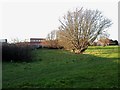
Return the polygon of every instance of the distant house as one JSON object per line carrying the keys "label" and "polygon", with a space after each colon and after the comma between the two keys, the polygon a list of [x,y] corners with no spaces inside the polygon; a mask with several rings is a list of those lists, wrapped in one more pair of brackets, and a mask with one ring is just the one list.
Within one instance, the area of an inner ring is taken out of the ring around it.
{"label": "distant house", "polygon": [[5,44],[7,44],[7,39],[0,39],[0,43]]}
{"label": "distant house", "polygon": [[45,47],[47,43],[46,44],[46,39],[42,38],[30,38],[30,45],[34,46],[36,48]]}
{"label": "distant house", "polygon": [[110,42],[110,41],[107,37],[106,39],[102,39],[98,40],[96,44],[98,45],[96,46],[108,46]]}
{"label": "distant house", "polygon": [[98,39],[97,46],[104,46],[104,43],[99,40]]}
{"label": "distant house", "polygon": [[114,45],[118,45],[118,41],[116,40],[108,39],[104,39],[106,40],[99,40],[96,42],[94,43],[98,46],[103,46]]}

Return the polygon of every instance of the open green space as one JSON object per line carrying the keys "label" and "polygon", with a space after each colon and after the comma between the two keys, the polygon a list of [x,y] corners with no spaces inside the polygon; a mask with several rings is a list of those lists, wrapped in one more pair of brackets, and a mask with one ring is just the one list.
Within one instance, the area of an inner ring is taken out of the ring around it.
{"label": "open green space", "polygon": [[63,50],[43,49],[34,50],[33,53],[35,57],[33,62],[25,63],[27,62],[19,62],[21,63],[13,62],[3,62],[2,65],[2,71],[3,83],[2,81],[3,88],[117,88],[118,86],[119,79],[118,78],[118,66],[120,63],[118,55],[119,49],[120,47],[116,46],[108,46],[104,47],[100,46],[90,46],[85,52],[84,54],[75,54],[71,52]]}

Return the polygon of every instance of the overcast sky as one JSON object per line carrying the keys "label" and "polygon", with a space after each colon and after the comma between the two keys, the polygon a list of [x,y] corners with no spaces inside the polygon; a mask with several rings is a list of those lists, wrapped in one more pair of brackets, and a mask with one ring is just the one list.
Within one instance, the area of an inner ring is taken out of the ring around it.
{"label": "overcast sky", "polygon": [[114,40],[118,40],[118,1],[116,0],[111,0],[105,1],[107,0],[101,0],[96,2],[95,0],[92,0],[88,2],[88,0],[82,0],[82,3],[81,0],[73,0],[71,1],[67,0],[65,1],[61,0],[57,2],[53,0],[49,0],[49,3],[47,0],[43,1],[33,0],[8,0],[10,1],[6,0],[4,1],[2,0],[0,12],[1,12],[0,16],[1,18],[1,22],[0,39],[3,38],[7,38],[9,42],[12,39],[17,38],[21,40],[25,39],[34,38],[46,38],[47,34],[51,31],[57,29],[57,28],[60,24],[58,20],[60,18],[65,14],[66,14],[68,10],[74,10],[75,8],[79,8],[83,7],[85,9],[91,9],[95,10],[97,9],[100,11],[102,11],[102,14],[106,17],[112,20],[113,24],[109,29],[108,27],[108,33],[110,34],[110,38]]}

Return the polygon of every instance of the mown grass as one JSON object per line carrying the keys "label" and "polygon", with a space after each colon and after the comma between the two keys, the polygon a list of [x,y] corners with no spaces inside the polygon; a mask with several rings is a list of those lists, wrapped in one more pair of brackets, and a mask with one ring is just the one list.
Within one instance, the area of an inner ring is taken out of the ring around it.
{"label": "mown grass", "polygon": [[32,53],[35,55],[34,62],[28,63],[22,62],[24,63],[3,63],[3,88],[117,88],[118,86],[118,66],[120,63],[119,64],[118,49],[119,51],[118,46],[109,46],[105,47],[98,46],[94,47],[89,47],[84,54],[76,54],[63,50],[58,50],[42,49],[36,50]]}

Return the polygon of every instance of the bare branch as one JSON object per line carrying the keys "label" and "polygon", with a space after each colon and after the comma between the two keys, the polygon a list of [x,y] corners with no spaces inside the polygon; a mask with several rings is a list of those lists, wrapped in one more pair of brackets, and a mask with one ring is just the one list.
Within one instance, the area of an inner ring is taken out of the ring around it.
{"label": "bare branch", "polygon": [[62,34],[61,34],[59,39],[63,39],[60,41],[62,41],[67,43],[63,43],[62,42],[63,46],[69,43],[70,48],[68,49],[73,49],[80,50],[80,52],[85,48],[87,48],[89,43],[93,42],[101,33],[102,35],[102,31],[111,26],[112,25],[111,20],[108,19],[104,17],[103,16],[101,12],[97,10],[87,10],[89,9],[83,10],[83,8],[79,9],[75,8],[77,9],[73,12],[68,11],[66,15],[65,14],[62,20],[59,20],[61,24],[61,25],[59,29],[59,31],[62,31]]}

